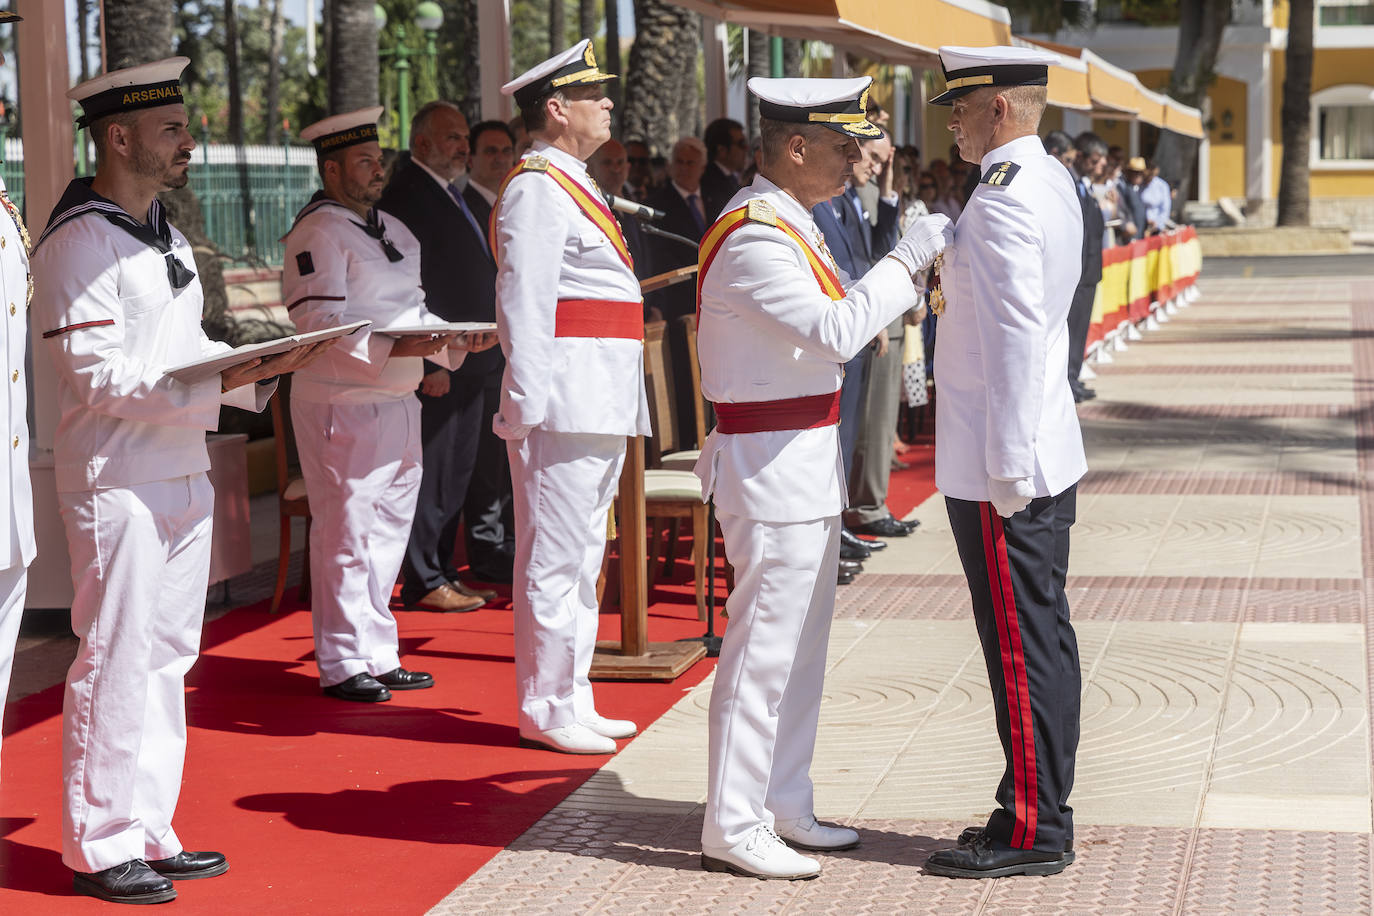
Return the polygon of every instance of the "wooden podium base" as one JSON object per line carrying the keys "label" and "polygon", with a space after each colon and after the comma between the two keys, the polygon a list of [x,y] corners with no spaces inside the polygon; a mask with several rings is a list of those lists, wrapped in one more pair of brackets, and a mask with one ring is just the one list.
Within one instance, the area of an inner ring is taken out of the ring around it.
{"label": "wooden podium base", "polygon": [[597,642],[589,677],[596,680],[673,680],[706,655],[706,648],[698,641],[672,642],[651,642],[647,644],[647,653],[640,655],[621,655],[621,642],[603,640]]}

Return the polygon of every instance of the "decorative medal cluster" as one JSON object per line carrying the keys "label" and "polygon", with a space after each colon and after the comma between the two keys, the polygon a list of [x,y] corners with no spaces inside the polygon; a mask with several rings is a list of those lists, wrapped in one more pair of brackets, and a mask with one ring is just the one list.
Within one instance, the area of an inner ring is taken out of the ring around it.
{"label": "decorative medal cluster", "polygon": [[936,256],[932,266],[932,270],[929,288],[929,310],[938,317],[944,314],[946,300],[941,287],[940,272],[943,265],[943,252],[939,252]]}
{"label": "decorative medal cluster", "polygon": [[[26,253],[32,253],[32,242],[19,210],[4,190],[0,190],[0,202],[15,224],[24,247]],[[29,273],[27,283],[27,303],[32,301],[34,287],[32,275]]]}

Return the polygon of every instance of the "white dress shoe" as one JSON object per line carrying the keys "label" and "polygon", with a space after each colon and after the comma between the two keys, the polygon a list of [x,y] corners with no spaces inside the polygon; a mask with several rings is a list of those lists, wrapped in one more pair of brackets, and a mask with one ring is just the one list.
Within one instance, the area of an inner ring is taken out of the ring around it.
{"label": "white dress shoe", "polygon": [[850,849],[858,846],[860,842],[859,834],[851,828],[820,823],[813,814],[795,819],[778,820],[775,825],[775,831],[782,840],[792,847],[813,851],[834,851]]}
{"label": "white dress shoe", "polygon": [[702,866],[706,871],[731,873],[761,879],[783,879],[790,880],[812,878],[820,875],[820,864],[815,860],[801,855],[787,846],[768,825],[760,824],[743,840],[731,847],[703,847]]}
{"label": "white dress shoe", "polygon": [[521,746],[538,748],[573,754],[613,754],[618,750],[614,741],[595,732],[579,723],[572,724],[544,731],[521,732],[519,742]]}
{"label": "white dress shoe", "polygon": [[596,713],[579,719],[579,724],[601,736],[612,739],[622,739],[637,736],[637,727],[633,721],[606,718]]}

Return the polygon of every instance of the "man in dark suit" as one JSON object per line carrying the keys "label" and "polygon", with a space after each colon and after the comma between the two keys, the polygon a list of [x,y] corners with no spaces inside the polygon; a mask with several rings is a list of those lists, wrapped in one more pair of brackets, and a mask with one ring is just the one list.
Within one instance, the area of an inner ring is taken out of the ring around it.
{"label": "man in dark suit", "polygon": [[1105,221],[1100,207],[1092,192],[1092,185],[1102,176],[1107,160],[1108,144],[1095,134],[1083,131],[1074,140],[1076,155],[1071,169],[1083,216],[1082,273],[1074,295],[1068,318],[1069,338],[1068,379],[1075,401],[1080,403],[1096,397],[1096,392],[1084,385],[1079,378],[1083,361],[1097,286],[1102,276],[1102,257]]}
{"label": "man in dark suit", "polygon": [[[650,193],[645,203],[666,215],[654,224],[659,228],[699,243],[708,225],[701,189],[701,179],[707,164],[705,145],[697,137],[684,137],[674,145],[667,165],[668,177],[664,184]],[[677,406],[678,441],[683,449],[697,445],[691,387],[690,362],[685,332],[677,319],[696,312],[695,283],[689,280],[672,285],[646,297],[646,305],[657,308],[667,322],[673,370],[674,399]],[[652,267],[658,273],[697,263],[697,249],[675,240],[649,235],[646,240]]]}
{"label": "man in dark suit", "polygon": [[[463,504],[463,515],[467,555],[473,576],[483,581],[507,583],[511,581],[514,552],[513,502],[508,454],[504,444],[493,432],[491,421],[499,408],[501,372],[504,364],[503,360],[493,361],[493,367],[483,378],[483,415],[480,428],[477,459]],[[463,195],[479,226],[486,232],[499,187],[513,167],[519,144],[509,125],[497,120],[487,120],[473,126],[470,139],[471,152]],[[454,184],[463,184],[461,176]]]}
{"label": "man in dark suit", "polygon": [[1118,210],[1124,223],[1118,233],[1124,243],[1143,238],[1147,224],[1145,205],[1140,196],[1140,188],[1144,180],[1145,160],[1141,157],[1132,157],[1125,164],[1117,185],[1118,196],[1121,204]]}
{"label": "man in dark suit", "polygon": [[[632,200],[631,192],[627,185],[629,170],[626,148],[613,138],[601,146],[587,161],[588,173],[603,191]],[[613,211],[615,217],[620,224],[633,261],[636,275],[641,280],[653,275],[652,260],[647,249],[646,237],[637,218],[631,215]]]}
{"label": "man in dark suit", "polygon": [[[422,107],[412,121],[411,148],[399,161],[378,206],[404,222],[421,245],[421,282],[430,312],[450,321],[494,321],[495,269],[480,222],[453,181],[465,174],[469,150],[468,126],[462,113],[452,103],[434,102]],[[477,460],[486,378],[494,372],[499,379],[502,366],[496,347],[483,353],[473,353],[454,373],[427,362],[419,393],[424,468],[416,512],[404,560],[402,597],[407,605],[438,611],[472,611],[495,593],[476,591],[458,580],[453,564],[457,528]]]}
{"label": "man in dark suit", "polygon": [[748,144],[742,124],[729,118],[717,118],[706,127],[703,138],[707,153],[708,164],[701,180],[701,188],[708,225],[714,222],[729,201],[740,188],[740,177],[746,165],[748,156]]}

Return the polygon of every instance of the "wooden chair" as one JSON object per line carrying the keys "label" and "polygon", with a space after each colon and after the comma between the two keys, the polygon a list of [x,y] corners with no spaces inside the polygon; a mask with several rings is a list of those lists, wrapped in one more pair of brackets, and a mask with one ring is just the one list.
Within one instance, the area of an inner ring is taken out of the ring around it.
{"label": "wooden chair", "polygon": [[657,574],[658,545],[662,534],[660,524],[666,521],[667,541],[664,551],[664,571],[670,570],[675,562],[681,520],[690,520],[694,547],[692,554],[696,597],[699,619],[706,620],[705,586],[707,573],[705,546],[708,528],[707,506],[701,500],[700,481],[689,467],[673,469],[653,466],[675,451],[677,432],[672,383],[672,369],[664,321],[645,324],[645,380],[654,434],[646,441],[645,502],[651,548],[649,555],[648,586],[652,590]]}
{"label": "wooden chair", "polygon": [[310,592],[310,569],[309,538],[311,515],[304,479],[301,475],[289,405],[291,378],[289,374],[279,377],[277,393],[270,403],[275,440],[275,455],[279,518],[280,524],[278,568],[270,612],[276,613],[279,609],[285,588],[291,551],[292,518],[303,517],[306,522],[306,536],[302,567],[302,578],[299,595],[301,601],[308,601]]}

